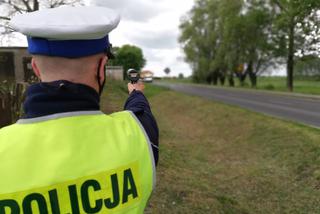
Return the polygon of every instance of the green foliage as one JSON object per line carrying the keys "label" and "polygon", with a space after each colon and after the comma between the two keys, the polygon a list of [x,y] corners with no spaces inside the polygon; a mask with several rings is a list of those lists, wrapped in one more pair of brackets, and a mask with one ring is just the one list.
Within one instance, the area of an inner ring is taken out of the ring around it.
{"label": "green foliage", "polygon": [[135,69],[139,71],[140,70],[145,66],[146,62],[145,58],[144,58],[142,49],[136,46],[130,45],[125,45],[120,48],[114,48],[115,59],[110,62],[111,65],[118,65],[123,66],[125,72],[124,73],[124,79],[126,79],[126,71],[131,68]]}
{"label": "green foliage", "polygon": [[295,67],[295,75],[298,76],[309,76],[314,77],[316,76],[320,77],[320,58],[317,56],[305,56],[298,60]]}
{"label": "green foliage", "polygon": [[265,86],[264,89],[269,90],[274,90],[275,88],[273,84],[269,84]]}
{"label": "green foliage", "polygon": [[271,46],[268,42],[267,38],[269,33],[268,25],[270,22],[270,16],[266,7],[262,2],[254,0],[247,1],[231,0],[199,0],[190,13],[182,22],[180,28],[182,32],[180,39],[188,60],[194,69],[193,78],[198,82],[216,83],[219,78],[223,78],[227,76],[232,80],[234,73],[239,74],[238,69],[239,65],[243,64],[247,64],[251,65],[249,71],[242,72],[250,72],[255,75],[262,71],[265,65],[269,65],[270,51]]}
{"label": "green foliage", "polygon": [[[255,87],[257,76],[271,66],[279,62],[287,61],[288,65],[288,71],[292,71],[294,64],[294,55],[299,53],[302,54],[318,53],[315,45],[317,42],[317,32],[320,33],[320,21],[316,11],[320,8],[320,1],[316,0],[273,0],[269,1],[259,0],[197,0],[192,10],[183,18],[180,26],[181,34],[179,40],[183,48],[186,55],[186,61],[192,66],[193,72],[193,80],[196,82],[203,82],[217,84],[218,79],[228,78],[231,85],[234,74],[243,82],[248,74],[249,75],[252,86]],[[239,66],[246,69],[239,70]]]}

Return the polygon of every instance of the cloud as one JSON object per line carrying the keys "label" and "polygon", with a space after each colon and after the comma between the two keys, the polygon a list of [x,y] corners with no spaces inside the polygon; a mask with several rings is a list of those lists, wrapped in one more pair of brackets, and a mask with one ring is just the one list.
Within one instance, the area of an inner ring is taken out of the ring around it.
{"label": "cloud", "polygon": [[172,31],[164,31],[156,32],[150,31],[144,30],[146,31],[142,31],[136,32],[131,35],[129,35],[129,38],[135,43],[140,46],[153,49],[166,49],[175,48],[176,46],[177,40],[177,36],[176,32]]}
{"label": "cloud", "polygon": [[145,22],[156,16],[160,14],[163,8],[157,1],[143,0],[134,0],[136,1],[128,0],[92,0],[91,5],[104,6],[114,9],[120,12],[121,15],[124,19],[132,21],[141,22]]}
{"label": "cloud", "polygon": [[154,62],[158,62],[163,61],[163,57],[159,53],[158,51],[155,51],[151,49],[144,49],[144,54],[147,58],[147,62],[151,61]]}
{"label": "cloud", "polygon": [[171,69],[171,73],[170,75],[174,76],[178,76],[179,73],[184,73],[185,76],[190,76],[191,74],[190,66],[186,63],[178,62],[177,57],[177,56],[183,58],[184,56],[180,48],[175,48],[173,49],[146,49],[145,48],[144,53],[147,59],[147,62],[146,69],[154,71],[157,76],[161,76],[165,75],[163,71],[165,67],[169,67]]}

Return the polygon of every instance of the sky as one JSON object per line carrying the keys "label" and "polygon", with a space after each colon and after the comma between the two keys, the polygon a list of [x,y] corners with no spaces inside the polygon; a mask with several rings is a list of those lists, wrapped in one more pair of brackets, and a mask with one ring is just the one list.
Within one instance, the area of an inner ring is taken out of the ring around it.
{"label": "sky", "polygon": [[168,66],[171,70],[170,76],[177,76],[182,73],[186,76],[190,76],[192,72],[190,66],[184,62],[184,55],[180,45],[178,43],[180,19],[192,8],[194,0],[93,0],[87,4],[105,6],[117,10],[121,15],[122,19],[117,29],[110,33],[110,39],[113,46],[121,46],[125,44],[135,45],[141,48],[147,61],[147,63],[144,69],[153,71],[156,76],[165,76],[163,70]]}
{"label": "sky", "polygon": [[[190,66],[184,62],[184,54],[178,42],[179,33],[179,26],[181,18],[189,12],[194,4],[194,0],[84,0],[86,5],[97,5],[109,7],[119,12],[121,16],[121,21],[117,29],[111,32],[109,36],[113,46],[121,46],[126,44],[135,45],[142,49],[147,63],[144,69],[153,71],[156,76],[165,76],[164,69],[168,66],[171,71],[170,76],[177,76],[182,72],[186,78],[192,74]],[[2,45],[25,46],[27,45],[25,37],[19,34],[15,34],[15,37],[7,41],[6,39],[0,41]]]}

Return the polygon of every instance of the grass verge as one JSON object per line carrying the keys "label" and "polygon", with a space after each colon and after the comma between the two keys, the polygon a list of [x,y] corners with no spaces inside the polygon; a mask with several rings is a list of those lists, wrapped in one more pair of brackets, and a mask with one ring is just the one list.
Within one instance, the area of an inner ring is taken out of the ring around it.
{"label": "grass verge", "polygon": [[[267,90],[271,91],[288,92],[288,90],[286,84],[286,77],[258,77],[258,81],[257,88],[259,90]],[[292,92],[304,94],[320,95],[320,80],[318,79],[307,78],[303,79],[298,79],[296,78],[294,82],[294,91]],[[162,81],[164,81],[174,83],[192,83],[192,82],[191,78],[188,78],[184,79],[166,79]],[[250,84],[248,80],[244,83],[244,86],[240,86],[238,79],[235,79],[236,83],[236,88],[244,88],[251,89]],[[228,84],[226,80],[225,86],[226,88]]]}
{"label": "grass verge", "polygon": [[[147,84],[146,92],[159,125],[160,131],[160,159],[157,176],[157,186],[146,213],[224,213],[228,214],[255,213],[319,213],[320,207],[320,134],[319,130],[250,112],[239,108],[221,104],[199,98],[181,94]],[[127,97],[123,83],[111,83],[106,91],[102,101],[105,111],[109,112],[121,110],[124,102]]]}
{"label": "grass verge", "polygon": [[[286,79],[286,77],[259,77],[258,80],[258,89],[267,90],[279,91],[283,92],[287,92]],[[296,78],[294,82],[294,92],[296,93],[309,94],[319,95],[320,93],[320,81],[316,79],[300,79]],[[249,88],[249,83],[245,83],[247,84],[247,88]]]}

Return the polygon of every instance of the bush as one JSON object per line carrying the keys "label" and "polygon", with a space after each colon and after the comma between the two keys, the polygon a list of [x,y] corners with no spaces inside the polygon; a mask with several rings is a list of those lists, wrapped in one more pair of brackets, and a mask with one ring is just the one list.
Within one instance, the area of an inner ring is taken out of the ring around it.
{"label": "bush", "polygon": [[269,90],[275,90],[275,86],[273,84],[269,84],[265,86],[264,85],[264,89]]}

